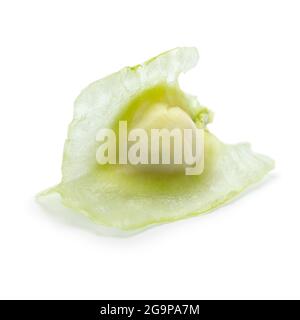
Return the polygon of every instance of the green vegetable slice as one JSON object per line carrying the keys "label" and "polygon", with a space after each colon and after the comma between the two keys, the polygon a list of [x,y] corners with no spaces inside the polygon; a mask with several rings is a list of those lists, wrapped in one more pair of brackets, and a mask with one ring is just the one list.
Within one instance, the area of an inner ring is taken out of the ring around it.
{"label": "green vegetable slice", "polygon": [[[212,120],[211,112],[199,104],[196,98],[185,94],[180,88],[177,81],[179,75],[193,67],[198,62],[198,51],[194,48],[178,48],[162,54],[144,63],[131,68],[127,67],[105,78],[95,82],[82,91],[74,106],[74,118],[69,128],[68,137],[65,144],[62,172],[62,180],[60,184],[44,192],[40,196],[46,196],[56,193],[60,194],[63,205],[83,214],[98,224],[123,230],[137,230],[156,224],[170,222],[209,211],[229,201],[250,186],[263,178],[274,166],[274,161],[265,156],[253,153],[248,144],[226,145],[219,141],[205,126]],[[99,144],[95,138],[99,128],[113,128],[117,130],[118,120],[126,120],[132,124],[140,114],[145,114],[156,103],[163,103],[172,106],[179,106],[188,114],[198,127],[205,129],[205,165],[203,173],[198,176],[187,176],[183,174],[174,174],[123,170],[124,166],[118,165],[99,166],[95,157]]]}

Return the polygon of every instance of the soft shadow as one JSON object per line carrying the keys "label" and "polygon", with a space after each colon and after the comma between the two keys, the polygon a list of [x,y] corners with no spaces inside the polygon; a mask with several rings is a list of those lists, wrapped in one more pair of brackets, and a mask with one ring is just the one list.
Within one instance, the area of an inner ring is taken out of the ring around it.
{"label": "soft shadow", "polygon": [[228,203],[224,204],[226,206],[233,204],[237,201],[247,196],[253,192],[253,191],[257,191],[261,189],[262,188],[264,188],[272,183],[277,179],[278,179],[279,175],[273,172],[271,172],[260,181],[252,185],[230,200]]}
{"label": "soft shadow", "polygon": [[82,214],[64,206],[61,202],[61,198],[59,194],[54,193],[44,196],[40,196],[36,199],[37,203],[44,209],[40,211],[42,211],[46,214],[48,218],[55,222],[58,222],[72,228],[78,228],[82,230],[92,232],[98,236],[113,237],[126,238],[140,233],[144,230],[130,231],[123,231],[116,228],[113,228],[102,226],[93,222],[88,218]]}

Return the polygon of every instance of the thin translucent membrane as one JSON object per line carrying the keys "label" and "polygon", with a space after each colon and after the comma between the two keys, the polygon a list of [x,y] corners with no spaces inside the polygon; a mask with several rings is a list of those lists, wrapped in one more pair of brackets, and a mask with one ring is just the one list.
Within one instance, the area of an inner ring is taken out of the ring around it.
{"label": "thin translucent membrane", "polygon": [[146,172],[124,170],[121,165],[98,166],[95,155],[98,145],[95,139],[98,130],[102,128],[115,128],[118,120],[132,120],[136,112],[142,112],[157,102],[179,105],[188,113],[198,126],[204,128],[211,119],[211,112],[199,104],[196,98],[183,93],[177,83],[178,76],[195,65],[198,60],[198,51],[194,48],[178,48],[160,55],[141,65],[131,68],[125,68],[105,78],[95,82],[82,91],[75,103],[73,120],[69,127],[68,137],[65,144],[62,172],[63,176],[60,184],[40,194],[40,197],[46,197],[54,193],[59,193],[63,205],[85,215],[98,224],[119,229],[132,231],[145,228],[156,224],[169,222],[210,211],[229,201],[253,184],[261,180],[275,165],[272,159],[252,152],[248,144],[227,145],[220,141],[205,128],[205,165],[203,173],[198,176],[187,176],[183,174],[158,174]]}

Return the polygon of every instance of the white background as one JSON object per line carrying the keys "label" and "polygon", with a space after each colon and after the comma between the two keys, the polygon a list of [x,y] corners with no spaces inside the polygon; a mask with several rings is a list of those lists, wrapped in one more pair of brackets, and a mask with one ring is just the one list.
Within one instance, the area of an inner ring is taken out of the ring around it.
{"label": "white background", "polygon": [[[300,155],[299,131],[300,113],[300,17],[299,1],[174,1],[86,1],[12,1],[0,3],[0,69],[1,147],[0,186],[1,190],[0,229],[0,298],[90,298],[94,299],[113,298],[190,298],[194,299],[227,298],[300,298],[300,189],[299,185]],[[68,123],[72,116],[72,103],[82,88],[91,82],[119,69],[126,65],[134,65],[173,47],[192,45],[200,50],[200,61],[197,67],[181,78],[182,87],[199,97],[200,102],[215,111],[215,121],[209,128],[227,143],[250,141],[254,149],[276,159],[276,169],[265,182],[232,203],[210,214],[154,228],[131,238],[110,238],[97,235],[70,222],[63,222],[47,213],[34,202],[35,193],[59,182],[62,151]]]}

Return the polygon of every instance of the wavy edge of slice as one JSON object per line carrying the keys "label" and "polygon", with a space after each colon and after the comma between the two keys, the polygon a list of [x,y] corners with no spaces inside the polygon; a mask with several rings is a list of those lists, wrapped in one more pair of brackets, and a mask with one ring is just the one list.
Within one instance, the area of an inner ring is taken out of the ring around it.
{"label": "wavy edge of slice", "polygon": [[[94,150],[96,133],[101,128],[105,128],[110,127],[124,106],[125,106],[137,95],[147,89],[155,86],[161,83],[176,83],[180,73],[185,73],[197,64],[199,57],[198,50],[193,47],[179,47],[168,51],[148,60],[142,64],[131,67],[126,67],[106,77],[92,83],[85,88],[80,94],[75,101],[74,106],[73,120],[69,126],[64,148],[62,168],[62,181],[69,181],[87,173],[91,167],[95,164]],[[89,130],[85,129],[89,126]]]}
{"label": "wavy edge of slice", "polygon": [[247,157],[252,158],[260,164],[259,170],[256,170],[256,174],[251,173],[248,178],[243,184],[239,184],[238,187],[233,187],[222,197],[211,203],[207,206],[198,210],[197,209],[179,216],[169,217],[163,217],[149,223],[138,225],[131,224],[130,227],[115,226],[103,224],[103,222],[95,217],[92,213],[72,205],[63,199],[63,193],[59,185],[39,194],[39,202],[46,201],[48,197],[55,193],[59,195],[62,206],[67,208],[73,212],[77,217],[81,214],[86,219],[90,220],[92,224],[96,224],[96,228],[99,234],[117,236],[124,236],[133,235],[152,227],[197,216],[208,213],[233,201],[246,191],[251,189],[262,182],[267,175],[275,166],[274,160],[262,154],[253,152],[249,143],[241,143],[232,145],[230,144],[224,144],[211,134],[213,138],[217,140],[220,145],[221,151],[225,148],[227,152],[235,153],[234,158],[239,154],[241,156],[247,153]]}

